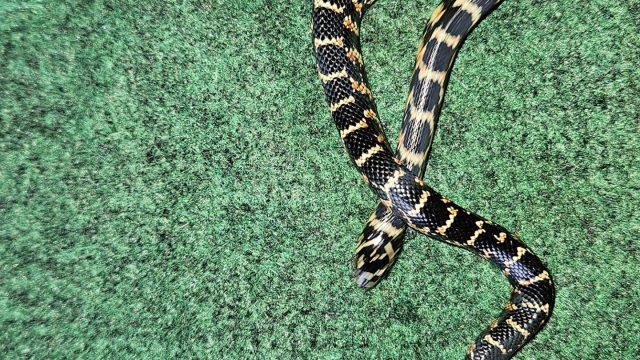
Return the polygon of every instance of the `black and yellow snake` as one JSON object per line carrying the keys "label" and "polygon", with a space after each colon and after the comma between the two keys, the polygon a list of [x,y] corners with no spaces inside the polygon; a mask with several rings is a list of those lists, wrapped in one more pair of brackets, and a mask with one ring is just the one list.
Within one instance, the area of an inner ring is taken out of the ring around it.
{"label": "black and yellow snake", "polygon": [[396,156],[389,146],[378,119],[376,107],[366,78],[359,37],[361,21],[364,11],[376,0],[313,0],[313,39],[319,74],[333,118],[345,146],[361,175],[378,197],[380,202],[363,231],[356,253],[357,282],[360,286],[369,287],[374,285],[394,262],[401,247],[405,225],[436,239],[467,249],[496,264],[512,285],[512,296],[501,315],[468,349],[467,359],[505,359],[511,357],[544,326],[550,316],[555,301],[555,291],[550,274],[539,258],[522,242],[503,228],[460,207],[434,190],[421,179],[449,74],[457,52],[465,38],[478,22],[499,4],[502,0],[444,0],[435,11],[427,25],[420,44]]}

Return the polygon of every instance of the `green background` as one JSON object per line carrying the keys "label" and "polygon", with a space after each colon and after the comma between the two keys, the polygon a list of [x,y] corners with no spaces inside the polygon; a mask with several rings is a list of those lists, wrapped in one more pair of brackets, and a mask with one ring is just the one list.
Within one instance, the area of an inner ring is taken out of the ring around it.
{"label": "green background", "polygon": [[[333,126],[315,69],[310,33],[311,1],[4,1],[0,3],[0,353],[7,358],[166,358],[170,357],[249,358],[391,359],[395,358],[460,359],[475,336],[497,315],[509,297],[509,285],[496,269],[472,254],[411,233],[402,256],[390,276],[371,292],[355,288],[350,261],[357,237],[376,200],[351,165]],[[507,1],[475,30],[464,45],[453,72],[426,178],[435,189],[474,211],[514,231],[544,259],[553,273],[559,293],[551,323],[516,358],[521,359],[636,359],[640,351],[639,151],[640,107],[640,5],[636,0],[550,1]],[[363,25],[364,56],[385,129],[394,140],[399,129],[419,35],[437,0],[383,1],[371,8]]]}

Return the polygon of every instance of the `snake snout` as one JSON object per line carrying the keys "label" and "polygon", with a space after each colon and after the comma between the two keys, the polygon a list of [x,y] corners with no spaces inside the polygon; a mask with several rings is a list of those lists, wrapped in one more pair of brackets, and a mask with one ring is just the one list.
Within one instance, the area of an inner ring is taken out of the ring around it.
{"label": "snake snout", "polygon": [[356,270],[355,273],[355,277],[356,285],[359,287],[368,289],[374,287],[377,283],[377,281],[372,281],[371,277],[373,274],[367,272],[362,270]]}

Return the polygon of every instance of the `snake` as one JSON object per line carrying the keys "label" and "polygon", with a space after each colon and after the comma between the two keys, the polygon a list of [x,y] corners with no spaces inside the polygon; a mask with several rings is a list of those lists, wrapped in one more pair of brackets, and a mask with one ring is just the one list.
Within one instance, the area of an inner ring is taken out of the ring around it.
{"label": "snake", "polygon": [[[503,227],[461,207],[435,190],[421,178],[433,134],[433,127],[443,99],[445,87],[457,51],[468,34],[502,0],[444,0],[436,9],[431,17],[420,42],[403,128],[398,147],[398,156],[393,152],[382,127],[366,74],[360,39],[360,33],[363,16],[376,0],[313,0],[312,25],[313,47],[319,76],[332,117],[344,146],[355,167],[380,201],[362,235],[363,244],[374,239],[367,232],[367,226],[383,236],[372,245],[375,253],[370,259],[373,273],[360,266],[365,280],[375,284],[394,261],[401,243],[398,230],[407,226],[431,238],[470,251],[497,266],[511,285],[511,296],[498,318],[485,329],[467,349],[465,359],[510,359],[548,323],[555,303],[555,287],[549,270],[527,245]],[[357,253],[372,246],[361,244]],[[390,230],[397,236],[387,236]]]}
{"label": "snake", "polygon": [[[448,33],[462,33],[466,29],[460,26],[456,16],[452,16],[448,22],[441,21],[449,4],[441,3],[435,10],[426,25],[419,45],[412,77],[410,90],[405,107],[405,113],[395,155],[416,177],[423,179],[436,125],[438,120],[452,66],[462,41],[457,41],[452,48],[437,39],[444,32],[434,25],[439,24]],[[379,201],[359,236],[354,259],[357,286],[368,288],[374,287],[388,272],[395,262],[402,249],[407,226],[399,217],[394,215],[390,208]],[[448,70],[430,73],[428,64],[440,63]],[[496,7],[485,7],[479,17],[484,17]],[[466,28],[467,32],[471,32],[473,25]],[[475,20],[476,25],[480,22]]]}

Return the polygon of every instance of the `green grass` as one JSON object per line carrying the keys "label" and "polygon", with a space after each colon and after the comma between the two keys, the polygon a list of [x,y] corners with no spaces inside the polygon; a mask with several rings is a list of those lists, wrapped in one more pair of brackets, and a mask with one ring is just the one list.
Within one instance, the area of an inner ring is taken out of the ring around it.
{"label": "green grass", "polygon": [[[509,286],[496,269],[470,253],[412,234],[391,276],[370,292],[354,286],[350,259],[361,227],[375,202],[342,149],[317,78],[311,45],[309,1],[0,1],[0,195],[0,354],[6,358],[138,358],[201,357],[239,359],[252,358],[389,359],[396,358],[459,359],[476,335],[496,316],[509,297]],[[516,357],[520,359],[636,359],[640,353],[639,287],[640,122],[640,8],[635,0],[553,1],[507,1],[475,30],[462,49],[451,79],[426,178],[434,188],[466,207],[513,230],[545,260],[554,275],[559,293],[550,325]],[[363,24],[364,54],[383,122],[392,139],[398,132],[418,37],[437,0],[386,1],[373,6]]]}

